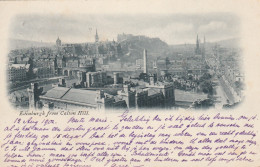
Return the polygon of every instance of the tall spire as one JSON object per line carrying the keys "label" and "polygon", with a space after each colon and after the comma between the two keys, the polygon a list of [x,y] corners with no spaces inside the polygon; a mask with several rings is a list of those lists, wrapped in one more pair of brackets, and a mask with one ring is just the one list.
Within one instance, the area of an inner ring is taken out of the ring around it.
{"label": "tall spire", "polygon": [[198,36],[198,33],[197,35],[196,43],[195,54],[197,55],[201,54],[200,49],[199,43],[200,43]]}
{"label": "tall spire", "polygon": [[98,32],[97,34],[97,29],[96,29],[95,42],[98,42],[99,41]]}
{"label": "tall spire", "polygon": [[196,49],[199,49],[199,41],[198,34],[197,34],[196,47]]}
{"label": "tall spire", "polygon": [[197,37],[196,44],[198,48],[199,46],[199,40],[198,35],[197,33]]}

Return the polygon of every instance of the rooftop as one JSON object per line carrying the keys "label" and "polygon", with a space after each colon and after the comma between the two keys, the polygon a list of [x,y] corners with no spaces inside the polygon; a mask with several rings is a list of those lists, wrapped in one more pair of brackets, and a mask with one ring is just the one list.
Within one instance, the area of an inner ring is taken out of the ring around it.
{"label": "rooftop", "polygon": [[30,65],[31,64],[12,64],[11,67],[18,68],[27,68],[28,69]]}
{"label": "rooftop", "polygon": [[58,99],[62,97],[70,88],[60,87],[54,87],[54,88],[48,91],[47,91],[45,95],[42,95],[45,97],[54,98]]}
{"label": "rooftop", "polygon": [[50,90],[44,95],[41,97],[50,98],[64,100],[73,102],[89,104],[94,105],[96,104],[95,100],[96,96],[96,91],[88,90],[76,89],[72,88],[58,87],[54,87],[54,88]]}
{"label": "rooftop", "polygon": [[161,92],[157,89],[150,88],[146,90],[148,90],[148,96],[151,96],[159,93]]}
{"label": "rooftop", "polygon": [[61,98],[65,100],[72,101],[82,103],[92,104],[94,105],[96,104],[95,100],[96,96],[96,91],[88,90],[75,89],[71,89]]}

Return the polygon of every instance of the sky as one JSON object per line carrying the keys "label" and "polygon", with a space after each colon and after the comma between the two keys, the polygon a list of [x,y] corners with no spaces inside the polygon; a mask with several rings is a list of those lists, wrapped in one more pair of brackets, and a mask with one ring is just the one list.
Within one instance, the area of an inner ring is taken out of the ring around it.
{"label": "sky", "polygon": [[198,34],[202,41],[205,35],[207,41],[211,42],[233,38],[239,38],[240,30],[240,22],[238,17],[229,13],[209,13],[207,14],[164,14],[160,14],[112,15],[99,15],[95,14],[85,15],[19,15],[14,18],[10,26],[10,38],[43,42],[55,42],[58,36],[65,43],[71,43],[94,42],[95,31],[97,29],[99,37],[101,41],[117,39],[117,34],[123,34],[144,35],[150,37],[157,37],[169,44],[195,43],[197,34]]}

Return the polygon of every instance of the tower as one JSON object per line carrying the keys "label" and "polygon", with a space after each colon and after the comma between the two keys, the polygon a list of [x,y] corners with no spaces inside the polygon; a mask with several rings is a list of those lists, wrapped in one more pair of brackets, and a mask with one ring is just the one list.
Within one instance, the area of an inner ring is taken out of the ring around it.
{"label": "tower", "polygon": [[198,34],[197,34],[196,47],[197,48],[199,48],[199,41]]}
{"label": "tower", "polygon": [[43,90],[42,86],[39,90],[38,85],[38,83],[31,83],[31,87],[27,89],[27,90],[29,97],[29,108],[32,109],[36,108],[37,106],[37,102],[40,100],[39,97],[41,94]]}
{"label": "tower", "polygon": [[148,50],[144,49],[143,54],[144,68],[144,73],[147,74],[148,73],[147,62],[147,51]]}
{"label": "tower", "polygon": [[113,104],[114,98],[106,96],[105,95],[103,90],[98,90],[97,93],[95,100],[96,104],[97,104],[97,108],[98,110],[102,110],[113,107]]}
{"label": "tower", "polygon": [[135,90],[134,92],[130,90],[130,85],[123,85],[123,90],[121,90],[117,92],[119,96],[120,95],[121,96],[123,100],[125,100],[127,107],[127,108],[131,108],[135,107]]}
{"label": "tower", "polygon": [[97,93],[96,96],[95,100],[97,104],[98,109],[105,109],[105,98],[104,91],[103,90],[99,90],[95,93]]}
{"label": "tower", "polygon": [[56,46],[59,47],[61,46],[61,39],[60,41],[59,36],[56,41]]}
{"label": "tower", "polygon": [[151,85],[155,85],[156,81],[157,81],[157,77],[156,74],[150,74],[149,77],[149,84]]}
{"label": "tower", "polygon": [[195,53],[196,55],[200,55],[201,53],[199,43],[198,33],[197,35],[196,44]]}
{"label": "tower", "polygon": [[119,73],[116,73],[115,71],[114,76],[114,84],[118,84]]}
{"label": "tower", "polygon": [[99,54],[99,44],[98,46],[99,39],[97,31],[97,29],[96,29],[95,42],[96,55],[97,54]]}
{"label": "tower", "polygon": [[99,42],[99,36],[98,38],[97,28],[96,30],[95,41],[96,43]]}

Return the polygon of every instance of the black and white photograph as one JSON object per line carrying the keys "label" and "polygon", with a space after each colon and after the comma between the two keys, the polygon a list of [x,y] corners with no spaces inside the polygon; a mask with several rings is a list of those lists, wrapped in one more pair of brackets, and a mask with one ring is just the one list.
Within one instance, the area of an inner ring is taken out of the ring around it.
{"label": "black and white photograph", "polygon": [[0,59],[0,167],[208,167],[259,167],[260,163],[259,111],[260,77],[260,32],[260,0],[181,0],[88,0],[66,1],[0,1]]}
{"label": "black and white photograph", "polygon": [[10,51],[8,55],[8,79],[9,99],[12,105],[17,108],[57,109],[68,110],[81,108],[98,109],[128,109],[132,110],[147,109],[206,109],[211,108],[224,109],[233,108],[239,105],[244,99],[244,76],[242,59],[243,53],[240,43],[240,18],[229,13],[209,13],[205,15],[175,14],[165,15],[159,14],[147,15],[143,14],[135,15],[88,15],[78,16],[74,15],[66,17],[61,15],[18,15],[12,21],[10,32]]}

